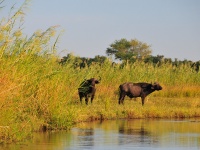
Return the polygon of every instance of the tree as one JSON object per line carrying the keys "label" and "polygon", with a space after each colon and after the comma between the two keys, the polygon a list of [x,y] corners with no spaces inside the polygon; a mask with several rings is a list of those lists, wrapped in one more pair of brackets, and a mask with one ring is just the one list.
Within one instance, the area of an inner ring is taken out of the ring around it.
{"label": "tree", "polygon": [[124,60],[128,60],[143,59],[151,55],[151,52],[150,45],[147,44],[137,40],[138,39],[131,40],[129,41],[125,39],[120,39],[122,40],[117,40],[113,43],[111,44],[109,48],[107,48],[106,53],[108,56],[113,55],[115,56],[115,59]]}
{"label": "tree", "polygon": [[160,55],[154,56],[150,55],[149,57],[145,58],[144,62],[147,63],[159,64],[158,63],[160,64],[165,61],[164,60],[164,58],[165,60],[164,55]]}

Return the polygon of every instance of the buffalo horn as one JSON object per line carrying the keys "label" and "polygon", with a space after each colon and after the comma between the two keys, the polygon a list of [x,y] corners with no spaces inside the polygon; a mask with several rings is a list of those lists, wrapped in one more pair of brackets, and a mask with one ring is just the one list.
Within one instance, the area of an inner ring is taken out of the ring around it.
{"label": "buffalo horn", "polygon": [[99,81],[101,81],[101,77],[99,75]]}

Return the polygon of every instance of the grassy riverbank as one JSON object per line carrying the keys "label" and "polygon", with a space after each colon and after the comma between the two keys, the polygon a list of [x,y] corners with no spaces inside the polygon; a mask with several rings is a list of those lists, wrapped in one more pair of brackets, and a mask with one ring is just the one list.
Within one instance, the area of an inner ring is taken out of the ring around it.
{"label": "grassy riverbank", "polygon": [[[31,137],[33,131],[39,131],[49,129],[70,129],[76,123],[83,121],[90,121],[100,119],[138,118],[171,118],[194,117],[200,117],[200,74],[191,69],[187,64],[175,67],[167,63],[160,66],[155,66],[151,64],[146,64],[142,62],[137,62],[131,65],[127,65],[122,68],[119,64],[113,67],[112,62],[108,60],[102,65],[93,64],[92,66],[81,69],[73,67],[74,63],[70,61],[63,65],[58,64],[59,60],[55,53],[56,49],[57,38],[54,37],[56,32],[56,27],[52,27],[44,31],[37,31],[29,38],[23,35],[20,24],[18,28],[15,23],[20,23],[19,21],[23,20],[23,12],[21,9],[9,19],[2,19],[0,29],[0,107],[0,143],[20,141]],[[163,86],[163,90],[152,94],[148,98],[143,108],[140,99],[130,101],[127,98],[124,105],[118,105],[118,85],[126,81],[139,82],[152,82],[157,81]],[[80,105],[77,90],[80,83],[86,78],[97,77],[101,76],[102,80],[97,86],[97,92],[93,104],[85,105]]]}
{"label": "grassy riverbank", "polygon": [[[70,62],[64,66],[59,65],[55,56],[47,59],[45,55],[38,57],[29,55],[22,57],[19,61],[13,56],[5,57],[1,57],[0,78],[0,86],[1,90],[0,95],[1,99],[0,108],[0,134],[1,142],[7,142],[20,141],[32,135],[32,131],[36,131],[48,129],[70,129],[76,123],[83,121],[89,121],[105,119],[134,118],[179,118],[200,117],[200,77],[198,73],[189,70],[184,66],[181,68],[172,68],[167,63],[162,67],[154,67],[150,65],[138,63],[122,69],[117,67],[113,68],[109,62],[100,67],[95,65],[89,68],[79,69],[73,69]],[[147,97],[144,107],[142,107],[140,98],[130,100],[126,97],[124,105],[118,105],[118,88],[119,84],[128,81],[138,82],[143,81],[148,82],[157,81],[163,86],[163,90],[158,92],[153,93]],[[79,98],[77,92],[77,88],[84,78],[97,77],[100,75],[102,79],[101,83],[97,85],[97,91],[94,103],[87,106],[79,103]]]}

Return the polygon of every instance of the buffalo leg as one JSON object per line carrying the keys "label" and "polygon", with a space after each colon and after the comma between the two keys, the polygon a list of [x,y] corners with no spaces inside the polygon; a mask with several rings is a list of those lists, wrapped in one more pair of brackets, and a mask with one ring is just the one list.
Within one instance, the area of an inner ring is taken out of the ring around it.
{"label": "buffalo leg", "polygon": [[87,97],[86,95],[85,100],[86,105],[88,105],[88,95]]}
{"label": "buffalo leg", "polygon": [[142,101],[142,106],[143,106],[145,101],[145,97],[143,96],[141,97]]}
{"label": "buffalo leg", "polygon": [[95,95],[96,89],[94,88],[90,89],[92,90],[91,100],[91,104],[92,103]]}
{"label": "buffalo leg", "polygon": [[80,102],[82,105],[82,100],[83,96],[79,93]]}
{"label": "buffalo leg", "polygon": [[91,97],[91,104],[93,102],[94,96],[93,94]]}
{"label": "buffalo leg", "polygon": [[118,100],[119,105],[121,102],[123,104],[124,99],[126,95],[125,93],[120,93],[119,102]]}

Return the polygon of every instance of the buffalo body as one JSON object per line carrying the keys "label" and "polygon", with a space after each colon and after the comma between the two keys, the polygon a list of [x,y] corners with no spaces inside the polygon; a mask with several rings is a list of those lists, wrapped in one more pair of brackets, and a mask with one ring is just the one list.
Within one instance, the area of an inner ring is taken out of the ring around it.
{"label": "buffalo body", "polygon": [[100,82],[101,81],[94,78],[92,78],[87,80],[86,80],[81,83],[79,89],[78,87],[78,92],[80,100],[81,104],[82,103],[82,99],[85,98],[85,103],[88,104],[88,100],[90,96],[91,98],[91,102],[92,104],[95,94],[96,91],[95,84],[99,84]]}
{"label": "buffalo body", "polygon": [[157,91],[162,90],[162,87],[157,83],[156,82],[153,84],[143,82],[137,83],[128,82],[124,83],[119,86],[120,94],[118,103],[120,104],[121,103],[123,104],[125,96],[127,96],[131,98],[141,97],[142,103],[142,105],[144,105],[145,97],[151,93],[157,90]]}

